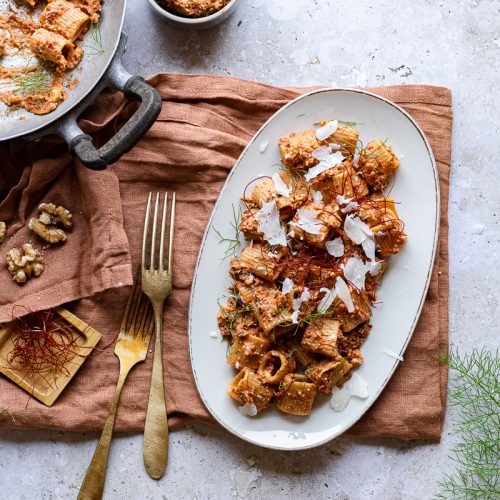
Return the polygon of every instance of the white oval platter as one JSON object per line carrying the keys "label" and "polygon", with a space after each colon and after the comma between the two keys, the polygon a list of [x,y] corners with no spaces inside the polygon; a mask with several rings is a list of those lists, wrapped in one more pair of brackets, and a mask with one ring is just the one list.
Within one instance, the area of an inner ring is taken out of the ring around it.
{"label": "white oval platter", "polygon": [[[400,361],[384,351],[403,355],[418,320],[429,284],[436,250],[439,227],[439,182],[433,154],[424,133],[410,115],[388,100],[359,89],[317,89],[287,104],[265,123],[242,153],[228,177],[213,211],[203,239],[192,287],[189,317],[189,337],[192,368],[200,396],[213,417],[225,428],[240,438],[260,446],[277,449],[298,450],[317,446],[343,433],[367,411],[381,393]],[[229,259],[221,260],[225,249],[213,228],[225,235],[234,235],[232,207],[238,207],[245,186],[260,175],[271,175],[279,170],[280,156],[277,144],[278,139],[292,132],[310,128],[314,123],[326,119],[336,119],[356,122],[363,143],[375,138],[386,139],[402,160],[391,194],[399,203],[398,212],[405,224],[409,242],[403,251],[390,259],[390,264],[379,292],[382,305],[374,309],[371,334],[362,347],[365,363],[355,371],[368,383],[369,397],[365,399],[353,397],[344,411],[336,412],[330,407],[328,398],[318,396],[310,417],[288,416],[271,407],[254,418],[241,415],[235,402],[227,395],[226,390],[235,373],[226,363],[227,342],[209,333],[219,331],[216,319],[219,299],[226,295],[230,280],[228,273]]]}

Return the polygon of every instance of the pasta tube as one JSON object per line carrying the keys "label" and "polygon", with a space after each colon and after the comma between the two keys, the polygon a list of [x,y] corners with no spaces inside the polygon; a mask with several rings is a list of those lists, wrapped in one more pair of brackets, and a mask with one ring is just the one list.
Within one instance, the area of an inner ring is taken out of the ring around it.
{"label": "pasta tube", "polygon": [[315,384],[308,382],[306,376],[299,374],[287,374],[280,385],[280,391],[276,403],[276,407],[283,412],[294,415],[301,416],[306,416],[311,413],[312,407],[317,390]]}
{"label": "pasta tube", "polygon": [[358,165],[358,169],[369,186],[376,190],[382,190],[387,186],[389,178],[400,167],[400,162],[390,146],[377,139],[370,142],[367,145],[361,152]]}
{"label": "pasta tube", "polygon": [[29,40],[29,46],[31,51],[39,58],[53,62],[61,69],[70,69],[76,67],[81,59],[83,52],[80,47],[75,47],[72,43],[62,36],[56,33],[51,32],[43,28],[38,28],[31,36]]}
{"label": "pasta tube", "polygon": [[274,350],[266,353],[261,359],[258,370],[258,374],[265,383],[274,384],[278,383],[289,373],[293,372],[295,369],[295,362],[289,355],[280,351]]}
{"label": "pasta tube", "polygon": [[248,368],[243,368],[231,382],[227,391],[229,396],[242,405],[253,404],[256,406],[257,411],[260,411],[269,405],[274,392],[272,388],[262,382],[256,373]]}
{"label": "pasta tube", "polygon": [[253,369],[257,369],[263,355],[269,350],[270,344],[270,340],[254,334],[249,334],[243,337],[235,337],[230,349],[230,353],[227,359],[227,363],[234,368],[239,369],[245,367],[249,367]]}
{"label": "pasta tube", "polygon": [[87,28],[90,19],[88,15],[81,10],[78,6],[71,2],[64,0],[54,0],[45,7],[40,16],[40,22],[42,27],[52,32],[57,33],[72,42],[76,40],[81,33]]}
{"label": "pasta tube", "polygon": [[305,329],[301,344],[303,348],[311,352],[324,355],[333,358],[337,357],[337,342],[340,331],[340,322],[332,319],[319,319],[314,321]]}
{"label": "pasta tube", "polygon": [[339,356],[339,357],[333,360],[326,360],[311,364],[306,371],[305,374],[309,380],[315,384],[319,391],[327,395],[331,395],[332,393],[333,386],[343,379],[344,376],[353,366],[343,358]]}

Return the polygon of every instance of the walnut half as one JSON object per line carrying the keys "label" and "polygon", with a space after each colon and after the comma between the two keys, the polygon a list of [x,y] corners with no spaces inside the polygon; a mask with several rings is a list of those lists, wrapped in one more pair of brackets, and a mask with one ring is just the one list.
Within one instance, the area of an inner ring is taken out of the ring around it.
{"label": "walnut half", "polygon": [[38,208],[40,212],[39,218],[31,218],[27,226],[41,238],[49,243],[54,243],[65,242],[67,239],[67,235],[65,231],[56,226],[62,226],[67,229],[72,228],[72,215],[68,210],[61,206],[57,206],[52,203],[41,203]]}
{"label": "walnut half", "polygon": [[14,281],[18,283],[25,283],[30,277],[38,277],[44,271],[43,258],[40,252],[29,243],[22,244],[22,252],[17,248],[13,248],[7,253],[6,260],[8,269],[12,276]]}
{"label": "walnut half", "polygon": [[5,222],[0,221],[0,244],[2,243],[5,237],[7,227]]}

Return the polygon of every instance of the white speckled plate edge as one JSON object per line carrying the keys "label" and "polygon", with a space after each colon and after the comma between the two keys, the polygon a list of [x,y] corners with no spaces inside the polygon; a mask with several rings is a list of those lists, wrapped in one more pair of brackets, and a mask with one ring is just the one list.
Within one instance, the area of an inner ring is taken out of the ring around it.
{"label": "white speckled plate edge", "polygon": [[[387,349],[402,356],[410,340],[420,315],[429,285],[438,242],[440,207],[439,178],[431,148],[423,131],[409,114],[390,100],[364,90],[343,88],[325,88],[304,94],[282,107],[258,131],[241,154],[228,176],[212,212],[201,245],[191,291],[189,314],[189,344],[192,369],[200,397],[215,420],[233,434],[251,443],[271,449],[300,450],[318,446],[338,436],[358,421],[377,399],[399,364],[398,360],[383,352]],[[366,362],[356,370],[368,383],[370,394],[367,399],[352,398],[344,413],[333,412],[328,403],[328,398],[320,397],[308,418],[288,416],[271,408],[252,418],[241,416],[237,406],[225,392],[235,372],[226,363],[226,343],[212,339],[208,332],[218,331],[216,319],[218,299],[229,286],[228,260],[220,262],[223,251],[211,226],[226,234],[230,231],[230,206],[237,203],[247,182],[263,173],[267,175],[275,171],[279,156],[276,144],[280,136],[310,127],[317,120],[330,118],[357,121],[363,142],[376,138],[387,138],[398,154],[404,154],[391,194],[401,203],[398,209],[410,240],[404,251],[392,258],[382,286],[383,306],[374,310],[372,333],[361,349]],[[259,152],[260,147],[267,140],[270,144],[264,153]],[[250,168],[257,157],[260,164],[256,167]],[[414,163],[419,169],[411,169]]]}

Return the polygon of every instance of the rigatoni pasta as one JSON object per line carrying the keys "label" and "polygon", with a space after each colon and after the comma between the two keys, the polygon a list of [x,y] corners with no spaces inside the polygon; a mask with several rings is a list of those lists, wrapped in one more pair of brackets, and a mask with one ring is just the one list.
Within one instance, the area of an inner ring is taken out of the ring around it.
{"label": "rigatoni pasta", "polygon": [[242,414],[252,417],[274,402],[277,409],[290,415],[309,416],[318,393],[329,396],[351,378],[352,370],[365,362],[360,348],[370,333],[371,306],[377,300],[376,293],[388,264],[387,257],[401,251],[407,240],[403,223],[397,213],[395,201],[381,191],[399,166],[399,161],[389,144],[376,139],[363,146],[355,127],[329,120],[318,123],[320,128],[291,133],[278,141],[282,164],[281,170],[268,177],[261,176],[245,189],[239,227],[247,243],[240,255],[231,260],[229,271],[232,281],[230,299],[219,309],[218,322],[222,334],[230,344],[226,363],[238,371],[228,390],[229,395],[239,403]]}

